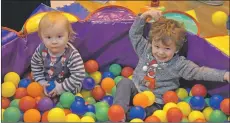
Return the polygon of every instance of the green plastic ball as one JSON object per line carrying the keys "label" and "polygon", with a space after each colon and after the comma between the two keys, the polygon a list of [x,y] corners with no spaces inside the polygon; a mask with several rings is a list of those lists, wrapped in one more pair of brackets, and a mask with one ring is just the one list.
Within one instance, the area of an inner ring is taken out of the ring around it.
{"label": "green plastic ball", "polygon": [[222,111],[218,110],[214,110],[210,115],[209,121],[214,122],[223,122],[227,121],[227,117]]}
{"label": "green plastic ball", "polygon": [[108,121],[108,112],[109,108],[107,107],[100,107],[100,110],[97,110],[96,108],[96,115],[97,121],[103,122]]}
{"label": "green plastic ball", "polygon": [[210,98],[205,98],[206,105],[209,106],[210,106],[210,103],[209,102]]}
{"label": "green plastic ball", "polygon": [[61,103],[59,101],[56,105],[56,107],[64,109]]}
{"label": "green plastic ball", "polygon": [[64,92],[60,97],[60,102],[64,109],[65,108],[70,108],[71,104],[74,102],[75,98],[75,97],[72,93],[68,92]]}
{"label": "green plastic ball", "polygon": [[119,64],[113,64],[109,67],[109,71],[113,73],[115,75],[113,76],[117,76],[120,75],[122,68]]}
{"label": "green plastic ball", "polygon": [[123,76],[117,76],[117,78],[116,76],[114,80],[116,85],[123,79]]}
{"label": "green plastic ball", "polygon": [[10,106],[10,107],[14,107],[19,108],[19,103],[20,99],[15,99],[11,101]]}
{"label": "green plastic ball", "polygon": [[89,116],[92,117],[96,122],[96,115],[92,112],[87,112],[83,115],[85,116]]}
{"label": "green plastic ball", "polygon": [[11,107],[7,108],[4,112],[3,116],[4,118],[4,122],[18,122],[20,120],[21,114],[19,109],[15,107]]}
{"label": "green plastic ball", "polygon": [[115,97],[116,91],[116,87],[115,85],[112,89],[112,96]]}
{"label": "green plastic ball", "polygon": [[191,97],[192,96],[189,96],[185,98],[184,99],[183,101],[187,102],[189,104]]}
{"label": "green plastic ball", "polygon": [[94,98],[92,97],[87,97],[85,98],[85,102],[87,102],[89,104],[95,104],[96,102]]}

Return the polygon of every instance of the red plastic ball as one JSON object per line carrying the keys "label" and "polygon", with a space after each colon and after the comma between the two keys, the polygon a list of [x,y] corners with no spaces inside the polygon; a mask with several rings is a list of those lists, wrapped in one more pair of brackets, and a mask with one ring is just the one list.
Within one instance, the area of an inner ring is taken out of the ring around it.
{"label": "red plastic ball", "polygon": [[4,109],[8,108],[10,104],[10,100],[8,98],[4,97],[2,97],[1,102],[2,100],[1,104],[2,102],[1,106],[3,110]]}
{"label": "red plastic ball", "polygon": [[36,108],[36,100],[33,98],[29,96],[24,96],[26,97],[21,98],[19,102],[19,106],[20,110],[22,110],[24,112],[30,109]]}
{"label": "red plastic ball", "polygon": [[91,73],[95,72],[99,70],[99,65],[97,61],[93,60],[88,60],[88,61],[84,63],[84,66],[86,70],[86,72]]}
{"label": "red plastic ball", "polygon": [[165,92],[163,96],[163,100],[165,104],[171,102],[177,103],[178,101],[178,97],[176,93],[177,92],[172,91],[169,91]]}
{"label": "red plastic ball", "polygon": [[26,88],[17,88],[14,96],[15,99],[22,99],[20,98],[24,97],[28,95],[27,92]]}
{"label": "red plastic ball", "polygon": [[183,114],[179,108],[173,107],[171,108],[167,111],[167,118],[168,122],[180,122],[182,120],[183,116]]}
{"label": "red plastic ball", "polygon": [[148,117],[145,119],[145,122],[161,122],[161,120],[157,117],[153,115]]}
{"label": "red plastic ball", "polygon": [[127,78],[132,75],[134,70],[132,69],[134,68],[128,67],[124,67],[121,72],[121,75]]}
{"label": "red plastic ball", "polygon": [[95,100],[99,101],[100,100],[104,97],[106,93],[104,89],[100,86],[95,86],[91,92],[91,94]]}
{"label": "red plastic ball", "polygon": [[125,118],[125,112],[123,108],[119,105],[112,105],[109,109],[108,114],[109,120],[113,122],[118,122]]}
{"label": "red plastic ball", "polygon": [[230,98],[227,98],[225,99],[221,102],[220,107],[221,111],[225,113],[226,115],[230,115],[230,105],[229,107],[230,103]]}
{"label": "red plastic ball", "polygon": [[47,111],[42,114],[41,122],[48,122],[48,115],[49,111]]}
{"label": "red plastic ball", "polygon": [[197,84],[193,86],[191,90],[192,95],[195,96],[201,96],[205,97],[207,95],[207,91],[206,87],[201,84]]}

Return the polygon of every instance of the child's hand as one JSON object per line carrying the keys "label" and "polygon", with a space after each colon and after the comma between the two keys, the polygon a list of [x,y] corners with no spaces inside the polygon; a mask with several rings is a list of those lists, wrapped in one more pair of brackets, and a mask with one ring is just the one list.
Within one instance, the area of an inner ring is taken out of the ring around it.
{"label": "child's hand", "polygon": [[48,94],[50,97],[54,97],[57,96],[57,92],[55,88]]}
{"label": "child's hand", "polygon": [[149,17],[153,18],[156,22],[162,15],[161,11],[159,10],[151,9],[145,12],[141,15],[141,18],[147,19]]}
{"label": "child's hand", "polygon": [[224,76],[224,80],[228,82],[229,82],[230,77],[229,76],[230,73],[228,72],[226,72]]}
{"label": "child's hand", "polygon": [[47,96],[48,96],[46,89],[46,87],[50,85],[50,84],[47,83],[49,82],[43,82],[39,84],[43,87],[44,94]]}

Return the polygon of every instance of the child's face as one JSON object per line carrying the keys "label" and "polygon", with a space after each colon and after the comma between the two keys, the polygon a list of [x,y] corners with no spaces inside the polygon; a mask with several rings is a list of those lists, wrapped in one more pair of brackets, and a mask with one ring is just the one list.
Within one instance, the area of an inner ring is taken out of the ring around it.
{"label": "child's face", "polygon": [[60,23],[56,23],[51,26],[46,28],[42,28],[41,31],[41,36],[43,41],[45,45],[49,50],[51,53],[56,54],[63,52],[66,46],[69,39],[69,35],[68,30],[65,25],[66,24],[63,24],[59,22]]}
{"label": "child's face", "polygon": [[166,62],[172,59],[176,51],[176,45],[175,43],[171,41],[168,45],[164,45],[161,41],[155,42],[153,40],[152,45],[152,54],[156,59],[157,61],[162,62]]}

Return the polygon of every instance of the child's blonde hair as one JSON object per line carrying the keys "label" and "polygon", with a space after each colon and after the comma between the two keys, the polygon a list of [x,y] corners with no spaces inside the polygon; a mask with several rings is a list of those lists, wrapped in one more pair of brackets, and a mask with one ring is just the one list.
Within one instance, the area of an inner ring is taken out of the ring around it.
{"label": "child's blonde hair", "polygon": [[152,22],[151,28],[149,32],[149,37],[151,44],[153,40],[155,42],[161,41],[164,45],[169,45],[170,41],[171,41],[175,42],[177,50],[179,50],[183,45],[185,41],[186,37],[186,31],[184,27],[183,23],[179,23],[179,22],[172,19],[166,19],[165,17],[161,17],[159,20],[153,23]]}
{"label": "child's blonde hair", "polygon": [[71,24],[68,19],[64,14],[61,13],[63,12],[56,11],[52,11],[50,12],[49,12],[43,16],[39,23],[38,30],[38,34],[40,37],[41,39],[41,32],[42,28],[47,27],[49,27],[53,25],[58,22],[61,22],[62,20],[63,25],[64,23],[69,33],[69,41],[72,41],[70,42],[75,41],[73,40],[77,37],[75,36],[76,34],[72,28]]}

